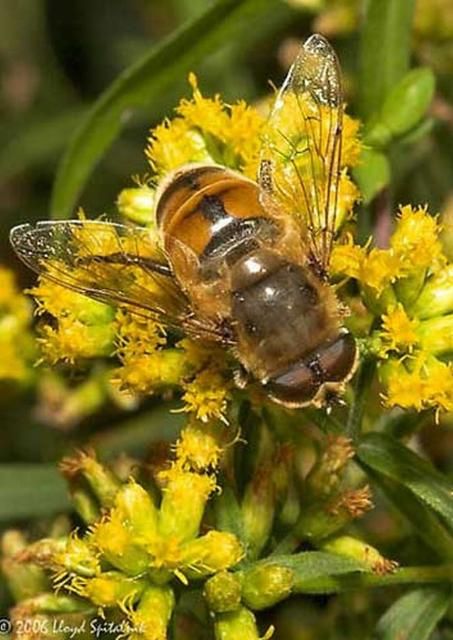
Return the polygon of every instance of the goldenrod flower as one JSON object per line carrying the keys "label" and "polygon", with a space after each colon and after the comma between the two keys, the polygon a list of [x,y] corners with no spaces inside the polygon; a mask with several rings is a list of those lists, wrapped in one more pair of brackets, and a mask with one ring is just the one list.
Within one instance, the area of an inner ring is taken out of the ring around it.
{"label": "goldenrod flower", "polygon": [[382,331],[381,335],[384,342],[383,356],[388,351],[396,350],[412,352],[413,347],[418,343],[418,337],[416,331],[419,322],[415,319],[410,319],[401,304],[389,310],[387,314],[382,316]]}
{"label": "goldenrod flower", "polygon": [[185,471],[175,465],[171,469],[160,473],[159,478],[164,484],[162,501],[160,509],[159,522],[159,530],[161,535],[165,537],[173,537],[181,541],[193,538],[197,535],[208,497],[214,490],[216,486],[215,478],[209,475]]}
{"label": "goldenrod flower", "polygon": [[32,317],[32,309],[28,300],[20,292],[15,281],[14,274],[6,268],[0,267],[0,351],[2,355],[0,362],[0,380],[8,380],[23,383],[29,382],[33,376],[32,365],[36,355],[36,347],[30,330]]}
{"label": "goldenrod flower", "polygon": [[217,468],[222,451],[222,447],[221,443],[223,436],[221,431],[222,427],[217,423],[204,424],[193,420],[182,430],[180,438],[176,441],[175,450],[178,464],[185,468],[192,469],[196,471],[208,470]]}
{"label": "goldenrod flower", "polygon": [[397,405],[406,409],[414,408],[419,411],[425,408],[433,408],[437,410],[453,411],[453,367],[451,363],[447,364],[432,356],[420,352],[417,358],[409,358],[403,361],[392,359],[380,367],[379,374],[386,387],[384,395],[385,403],[389,406]]}
{"label": "goldenrod flower", "polygon": [[226,421],[225,415],[227,410],[227,405],[229,398],[229,384],[216,368],[206,368],[196,375],[194,379],[182,385],[184,392],[182,398],[184,405],[182,411],[192,413],[199,420],[206,423],[212,420],[218,419]]}
{"label": "goldenrod flower", "polygon": [[391,247],[403,264],[402,267],[407,274],[420,269],[428,269],[435,270],[439,263],[442,264],[446,261],[442,251],[442,245],[439,239],[440,229],[436,218],[429,214],[426,206],[417,208],[408,205],[400,207],[394,232],[391,238]]}

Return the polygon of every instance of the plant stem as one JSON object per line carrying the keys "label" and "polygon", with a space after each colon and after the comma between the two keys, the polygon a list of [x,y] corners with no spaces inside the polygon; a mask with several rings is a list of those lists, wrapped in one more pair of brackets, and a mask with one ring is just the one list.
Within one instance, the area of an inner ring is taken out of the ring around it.
{"label": "plant stem", "polygon": [[453,564],[445,564],[447,565],[434,566],[404,567],[392,573],[381,575],[370,573],[365,573],[341,576],[325,576],[309,581],[302,581],[296,585],[295,592],[302,593],[333,593],[366,588],[383,587],[408,584],[413,585],[424,584],[453,583]]}
{"label": "plant stem", "polygon": [[351,403],[346,428],[347,435],[355,442],[356,442],[360,434],[362,421],[367,397],[367,391],[375,372],[376,362],[374,359],[365,359],[362,363],[356,379],[354,397]]}
{"label": "plant stem", "polygon": [[377,113],[389,92],[404,75],[409,67],[411,43],[411,31],[415,0],[364,0],[364,18],[360,42],[359,63],[359,87],[360,91],[359,104],[360,116],[367,122]]}

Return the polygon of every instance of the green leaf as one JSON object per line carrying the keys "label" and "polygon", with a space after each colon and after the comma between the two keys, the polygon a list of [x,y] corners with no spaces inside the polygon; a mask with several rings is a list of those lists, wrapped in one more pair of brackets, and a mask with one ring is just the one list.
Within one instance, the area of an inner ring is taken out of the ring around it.
{"label": "green leaf", "polygon": [[353,175],[359,187],[364,203],[367,204],[390,182],[390,166],[387,158],[382,152],[369,148],[363,148],[360,158],[360,164],[354,168]]}
{"label": "green leaf", "polygon": [[413,527],[414,533],[424,542],[427,547],[432,549],[439,558],[449,561],[453,561],[453,543],[452,536],[443,525],[437,515],[429,508],[422,503],[407,489],[402,485],[391,480],[387,477],[368,468],[368,477],[376,483],[396,509],[406,518]]}
{"label": "green leaf", "polygon": [[433,98],[435,87],[435,77],[431,69],[424,67],[409,71],[390,93],[384,102],[379,119],[390,131],[393,136],[397,137],[405,134],[418,124],[426,112]]}
{"label": "green leaf", "polygon": [[380,111],[386,97],[408,70],[410,57],[412,19],[414,10],[415,0],[364,0],[364,21],[361,34],[360,49],[360,75],[359,82],[360,94],[359,98],[360,114],[364,120],[368,121],[375,114]]}
{"label": "green leaf", "polygon": [[423,459],[396,440],[384,434],[370,433],[363,438],[357,450],[357,456],[362,465],[375,471],[403,486],[420,501],[440,516],[449,530],[453,532],[453,484],[444,476],[435,470],[429,462]]}
{"label": "green leaf", "polygon": [[55,465],[39,464],[5,464],[0,466],[0,521],[49,515],[58,512],[67,511],[71,508],[66,486]]}
{"label": "green leaf", "polygon": [[372,640],[428,640],[438,623],[447,611],[452,595],[450,589],[430,588],[421,588],[405,594],[393,604],[379,621]]}
{"label": "green leaf", "polygon": [[339,580],[341,576],[351,575],[367,571],[363,564],[358,561],[338,555],[325,552],[311,551],[288,555],[275,555],[254,565],[270,564],[283,566],[292,569],[295,575],[295,580],[293,590],[298,593],[329,593],[337,590]]}
{"label": "green leaf", "polygon": [[54,185],[50,212],[54,218],[66,218],[71,215],[80,193],[96,164],[121,131],[127,119],[139,108],[148,107],[178,81],[182,79],[195,64],[221,45],[230,42],[239,47],[254,34],[249,25],[254,24],[259,14],[269,14],[268,0],[219,0],[199,17],[173,34],[161,44],[153,48],[140,60],[126,69],[98,99],[73,137],[60,164]]}

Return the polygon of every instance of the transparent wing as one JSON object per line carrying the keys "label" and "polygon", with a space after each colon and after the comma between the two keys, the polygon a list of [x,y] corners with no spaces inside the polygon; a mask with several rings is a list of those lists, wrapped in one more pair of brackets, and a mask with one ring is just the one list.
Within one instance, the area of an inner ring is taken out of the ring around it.
{"label": "transparent wing", "polygon": [[337,197],[341,166],[343,99],[341,76],[337,56],[328,42],[321,35],[314,35],[304,43],[277,96],[266,127],[263,138],[259,180],[263,201],[268,204],[273,203],[299,219],[303,240],[311,257],[323,271],[327,271],[336,225]]}
{"label": "transparent wing", "polygon": [[13,248],[24,263],[36,272],[65,287],[105,303],[127,308],[132,313],[152,318],[170,327],[180,330],[194,337],[219,341],[223,338],[217,326],[203,319],[203,323],[197,320],[190,308],[189,302],[172,276],[171,268],[147,229],[102,221],[82,221],[40,222],[34,226],[27,224],[16,227],[11,231],[10,238]]}

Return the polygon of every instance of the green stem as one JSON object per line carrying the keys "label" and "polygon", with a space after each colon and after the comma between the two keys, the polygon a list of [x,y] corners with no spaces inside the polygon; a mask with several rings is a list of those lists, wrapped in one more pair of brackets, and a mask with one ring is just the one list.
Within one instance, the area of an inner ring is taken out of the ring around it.
{"label": "green stem", "polygon": [[400,569],[392,573],[381,575],[370,573],[365,573],[341,576],[325,576],[313,580],[303,581],[295,586],[294,591],[298,593],[334,593],[365,588],[386,587],[396,585],[406,585],[448,583],[453,583],[453,564],[445,564],[447,565],[433,566],[409,567]]}
{"label": "green stem", "polygon": [[346,434],[355,442],[360,434],[362,422],[367,396],[367,391],[375,373],[376,363],[375,359],[365,359],[362,364],[358,373],[355,386],[354,395],[350,408],[346,428]]}

